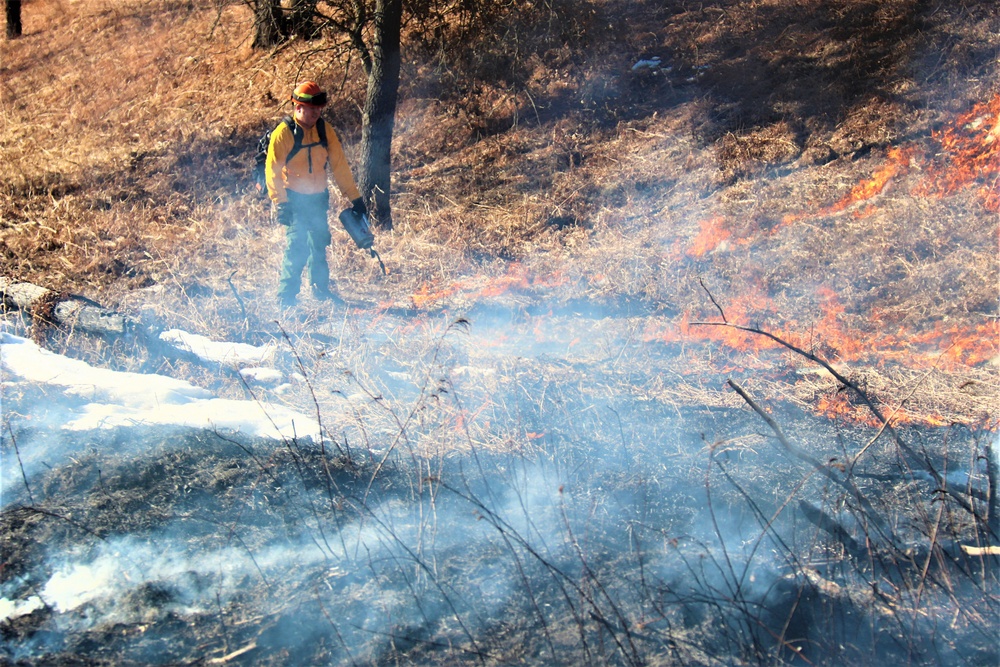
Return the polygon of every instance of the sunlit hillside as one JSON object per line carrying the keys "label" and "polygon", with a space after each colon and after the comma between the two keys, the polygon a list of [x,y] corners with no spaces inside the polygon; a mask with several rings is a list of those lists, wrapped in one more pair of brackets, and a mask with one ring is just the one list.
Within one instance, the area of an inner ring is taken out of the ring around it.
{"label": "sunlit hillside", "polygon": [[[330,269],[341,302],[318,302],[306,289],[294,309],[279,310],[276,292],[285,234],[252,186],[251,170],[258,137],[287,113],[292,84],[313,78],[331,93],[325,113],[357,169],[366,81],[357,55],[335,34],[254,50],[251,3],[177,0],[25,0],[23,37],[0,42],[0,250],[2,400],[0,664],[462,664],[497,665],[996,664],[998,428],[1000,348],[1000,16],[992,2],[893,0],[558,1],[484,4],[489,21],[466,34],[457,21],[431,37],[407,22],[393,148],[393,230],[375,233],[379,259],[357,248],[331,215]],[[71,301],[127,321],[121,335],[101,335],[58,321],[56,307]],[[14,288],[50,290],[28,308]],[[209,340],[201,351],[173,343]]]}
{"label": "sunlit hillside", "polygon": [[[931,12],[904,1],[889,3],[721,3],[715,7],[594,2],[582,13],[560,5],[523,9],[524,20],[547,16],[549,23],[513,24],[493,43],[437,57],[413,45],[406,53],[396,136],[395,195],[397,230],[377,240],[390,275],[338,232],[330,255],[336,283],[343,295],[370,303],[435,308],[458,306],[517,287],[529,302],[591,302],[615,308],[626,302],[667,317],[643,335],[651,339],[676,337],[681,323],[715,315],[709,292],[727,307],[729,317],[820,338],[849,356],[847,340],[897,356],[911,350],[906,338],[931,341],[930,353],[976,347],[976,339],[994,339],[996,319],[996,18],[986,4],[969,2]],[[286,111],[289,83],[307,76],[320,80],[336,98],[327,114],[356,158],[364,83],[359,66],[335,41],[291,42],[268,53],[252,51],[250,12],[239,3],[196,8],[184,2],[37,2],[24,7],[25,36],[4,44],[2,233],[5,275],[91,298],[158,327],[181,325],[225,337],[275,317],[274,291],[283,235],[248,188],[252,147],[259,133]],[[503,59],[512,39],[528,50]],[[978,361],[996,354],[989,348],[970,353]]]}

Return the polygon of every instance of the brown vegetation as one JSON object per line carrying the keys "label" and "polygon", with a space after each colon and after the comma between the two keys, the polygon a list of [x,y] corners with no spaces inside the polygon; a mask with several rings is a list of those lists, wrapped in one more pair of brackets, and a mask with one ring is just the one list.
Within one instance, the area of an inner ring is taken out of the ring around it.
{"label": "brown vegetation", "polygon": [[[41,544],[85,543],[102,552],[109,536],[180,529],[192,553],[213,552],[223,532],[251,557],[278,543],[319,545],[326,561],[304,565],[305,578],[254,578],[243,593],[198,616],[198,631],[184,634],[169,591],[133,590],[131,621],[81,631],[52,655],[109,654],[108,664],[138,662],[173,636],[172,660],[289,665],[290,655],[316,662],[535,664],[708,664],[896,660],[928,665],[959,647],[966,663],[995,660],[996,565],[959,548],[985,538],[982,457],[996,437],[998,402],[997,224],[1000,169],[1000,18],[990,2],[893,0],[659,2],[607,0],[493,4],[489,23],[440,51],[409,26],[394,151],[394,229],[375,240],[389,275],[335,228],[330,271],[346,306],[304,300],[291,315],[279,313],[275,293],[283,236],[249,182],[255,138],[282,114],[289,83],[309,75],[332,91],[327,114],[356,162],[364,91],[360,65],[331,40],[294,40],[267,52],[252,50],[252,13],[243,3],[172,0],[34,0],[23,5],[24,36],[0,45],[0,276],[88,297],[155,330],[174,326],[216,338],[282,344],[280,363],[308,380],[277,388],[247,386],[227,372],[155,355],[127,340],[82,342],[78,332],[47,330],[49,346],[105,365],[180,375],[223,396],[284,404],[321,417],[331,439],[322,448],[288,441],[276,450],[214,434],[163,436],[134,459],[126,432],[99,453],[84,436],[66,435],[73,462],[39,474],[38,504],[18,488],[18,505],[3,512],[8,583],[42,565]],[[449,611],[416,630],[397,619],[384,636],[331,640],[375,603],[418,597],[418,588]],[[379,535],[391,547],[385,561],[324,542],[334,526],[386,519],[370,494],[390,505],[400,498],[417,512]],[[494,503],[493,493],[552,510],[551,525],[516,528]],[[751,401],[766,405],[805,456],[775,457]],[[51,608],[0,627],[4,638],[32,646]],[[331,619],[317,590],[334,590],[347,620],[330,621],[316,641],[296,619]],[[7,388],[6,409],[45,403],[33,388]],[[509,600],[490,587],[494,565],[519,587]],[[824,361],[820,365],[747,328],[766,330]],[[948,489],[940,472],[967,469],[968,488]],[[468,510],[488,537],[473,550],[450,533],[477,536]],[[752,541],[753,553],[742,571],[727,559]],[[31,420],[15,421],[9,438],[34,436]],[[533,539],[536,532],[571,553],[550,553]],[[412,524],[420,528],[417,554],[404,541]],[[350,656],[355,641],[382,651]],[[338,570],[341,555],[364,572]],[[726,387],[735,376],[746,398]]]}
{"label": "brown vegetation", "polygon": [[[385,278],[339,234],[330,254],[335,280],[343,294],[375,303],[447,306],[469,275],[502,281],[512,261],[543,301],[640,302],[673,323],[684,313],[712,313],[696,275],[731,305],[760,299],[745,315],[815,332],[827,289],[838,295],[840,327],[864,342],[896,326],[919,338],[935,328],[987,333],[996,324],[995,194],[997,171],[946,148],[940,138],[981,104],[979,123],[994,123],[997,90],[992,70],[996,18],[983,3],[961,3],[931,12],[912,0],[891,2],[667,4],[594,2],[585,10],[561,4],[520,7],[523,22],[498,21],[496,31],[462,33],[467,49],[433,53],[416,38],[407,50],[399,114],[395,172],[399,229],[377,243],[392,272]],[[199,10],[185,2],[111,3],[84,6],[38,0],[25,9],[25,38],[4,43],[2,235],[4,275],[97,299],[168,326],[173,319],[220,337],[235,336],[236,293],[248,307],[252,330],[275,316],[274,288],[283,235],[268,223],[267,208],[248,191],[248,151],[256,135],[282,113],[288,83],[308,73],[335,91],[329,114],[355,159],[363,81],[356,62],[330,62],[333,43],[297,40],[266,54],[250,49],[251,16],[238,4]],[[935,174],[963,169],[982,172],[945,189],[928,187]],[[979,160],[995,160],[979,130]],[[868,193],[859,188],[881,175],[884,181]]]}

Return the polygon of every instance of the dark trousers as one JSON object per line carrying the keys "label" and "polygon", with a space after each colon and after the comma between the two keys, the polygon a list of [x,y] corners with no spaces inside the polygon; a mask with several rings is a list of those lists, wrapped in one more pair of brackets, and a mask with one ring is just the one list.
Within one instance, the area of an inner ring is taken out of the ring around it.
{"label": "dark trousers", "polygon": [[312,195],[299,194],[290,190],[286,192],[293,212],[293,222],[286,230],[286,247],[281,269],[279,287],[279,295],[287,299],[297,295],[301,286],[301,276],[304,268],[308,267],[310,284],[322,290],[329,290],[329,270],[326,257],[326,248],[332,243],[328,224],[329,194],[325,192]]}

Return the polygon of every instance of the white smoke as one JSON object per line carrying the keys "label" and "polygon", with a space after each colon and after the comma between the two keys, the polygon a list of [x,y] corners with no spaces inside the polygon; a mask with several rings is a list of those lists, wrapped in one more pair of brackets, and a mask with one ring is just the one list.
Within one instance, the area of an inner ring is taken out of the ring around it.
{"label": "white smoke", "polygon": [[[0,468],[0,503],[6,505],[11,499],[10,491],[31,480],[41,466],[53,466],[75,453],[83,442],[72,434],[132,428],[133,433],[127,440],[135,444],[136,452],[156,433],[181,429],[227,433],[279,442],[290,439],[319,438],[319,425],[315,419],[283,406],[256,401],[225,399],[189,382],[162,375],[121,372],[102,368],[46,350],[29,340],[0,331],[0,370],[4,383],[4,393],[20,390],[39,397],[34,405],[20,406],[31,415],[18,424],[31,432],[30,446],[24,441],[15,453],[16,439],[4,438],[3,464]],[[98,448],[108,438],[94,438],[91,446]]]}

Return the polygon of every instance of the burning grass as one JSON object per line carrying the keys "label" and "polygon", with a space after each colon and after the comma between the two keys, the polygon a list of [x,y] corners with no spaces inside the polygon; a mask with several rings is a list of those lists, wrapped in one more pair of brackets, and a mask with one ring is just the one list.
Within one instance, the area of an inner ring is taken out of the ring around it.
{"label": "burning grass", "polygon": [[[873,245],[913,267],[925,241],[895,234],[887,242],[878,229],[898,218],[938,218],[957,208],[966,226],[976,197],[987,207],[971,227],[947,229],[945,236],[975,254],[960,261],[982,265],[962,286],[992,285],[990,140],[995,114],[986,88],[966,91],[972,107],[949,119],[920,118],[907,109],[918,103],[913,75],[894,59],[885,71],[834,66],[815,82],[862,88],[827,107],[800,67],[827,64],[858,35],[874,32],[873,50],[897,39],[904,53],[932,46],[960,17],[970,43],[982,42],[982,24],[972,7],[943,15],[919,36],[898,28],[918,22],[907,2],[880,9],[862,2],[863,11],[792,12],[770,26],[767,10],[736,5],[698,12],[638,7],[618,21],[666,27],[635,37],[637,48],[662,50],[661,65],[647,76],[630,75],[626,49],[609,66],[622,66],[619,78],[594,72],[572,52],[548,52],[523,61],[524,88],[483,87],[461,95],[464,111],[443,80],[433,105],[404,89],[400,119],[397,205],[401,228],[379,240],[392,272],[380,280],[372,263],[338,242],[333,250],[334,273],[345,289],[377,303],[427,302],[427,294],[461,294],[470,274],[505,281],[506,262],[515,261],[538,277],[554,271],[568,277],[547,295],[560,300],[570,290],[606,301],[641,298],[679,313],[701,300],[692,272],[718,275],[723,290],[738,296],[762,280],[741,264],[741,255],[767,252],[769,272],[804,293],[817,284],[844,293],[823,277]],[[32,126],[31,141],[5,139],[16,174],[7,183],[4,219],[7,272],[71,291],[100,290],[101,301],[160,302],[129,290],[156,285],[173,301],[168,308],[206,329],[226,330],[232,318],[204,316],[235,291],[248,303],[267,299],[275,279],[260,268],[276,265],[281,233],[267,225],[265,208],[245,194],[245,142],[274,115],[276,102],[310,46],[294,44],[261,63],[247,48],[247,19],[236,6],[200,13],[179,2],[151,6],[112,2],[110,11],[86,13],[63,32],[56,23],[43,33],[45,4],[29,17],[28,38],[10,46],[11,67],[25,71],[5,100],[6,127]],[[350,109],[359,88],[351,83],[331,109],[352,151],[358,124]],[[887,202],[883,191],[906,179],[915,197]],[[97,94],[81,105],[73,90],[116,90],[113,106]],[[830,246],[828,239],[842,239],[843,213],[863,219],[844,242]],[[821,144],[835,146],[815,171],[805,155]],[[881,308],[896,295],[874,293],[868,304],[862,289],[860,308]],[[821,255],[790,227],[806,227],[826,249]],[[477,132],[478,109],[489,108],[496,129]],[[889,104],[879,87],[902,86],[909,96]],[[890,146],[904,121],[918,141]],[[805,44],[812,47],[801,64],[780,57]],[[903,291],[905,301],[936,292],[915,284]],[[103,35],[100,48],[73,39],[87,31]],[[972,296],[976,313],[994,300],[985,293]],[[850,281],[885,283],[891,270]],[[606,97],[594,97],[597,76],[603,77]],[[56,51],[47,37],[50,33],[67,42]],[[248,94],[219,96],[211,91],[235,89]],[[581,110],[566,105],[573,95],[583,100]],[[429,82],[413,78],[412,93]],[[764,69],[752,69],[740,49]],[[416,58],[413,73],[429,73]],[[948,204],[926,209],[939,196]]]}
{"label": "burning grass", "polygon": [[[45,400],[28,387],[4,385],[4,464],[33,447],[51,468],[5,468],[3,596],[38,607],[0,625],[11,652],[1,662],[82,655],[116,664],[203,660],[216,664],[477,664],[995,663],[996,561],[977,549],[992,545],[987,461],[997,428],[997,16],[985,2],[927,8],[910,0],[687,4],[593,2],[559,22],[560,2],[530,7],[533,22],[474,39],[476,50],[435,56],[409,42],[395,146],[395,230],[376,239],[389,275],[336,229],[330,264],[344,306],[314,302],[281,314],[274,300],[282,235],[247,186],[255,136],[278,117],[288,83],[308,74],[333,89],[330,116],[356,161],[362,81],[331,40],[297,41],[265,54],[252,52],[245,6],[223,2],[207,9],[176,1],[69,3],[40,0],[25,5],[25,38],[2,44],[0,231],[2,274],[95,299],[126,313],[146,331],[178,326],[213,338],[277,344],[274,366],[292,380],[276,386],[247,383],[226,369],[158,356],[134,340],[87,340],[79,331],[35,330],[53,349],[117,368],[180,376],[221,396],[286,406],[322,418],[323,443],[247,441],[221,434],[152,433],[142,428],[71,435],[43,423]],[[111,594],[83,585],[61,608],[48,584],[88,574]],[[725,381],[732,378],[782,429],[791,447]],[[831,366],[827,369],[746,328],[770,332]],[[32,324],[9,315],[5,326],[22,333]]]}

